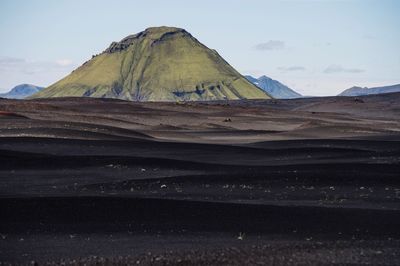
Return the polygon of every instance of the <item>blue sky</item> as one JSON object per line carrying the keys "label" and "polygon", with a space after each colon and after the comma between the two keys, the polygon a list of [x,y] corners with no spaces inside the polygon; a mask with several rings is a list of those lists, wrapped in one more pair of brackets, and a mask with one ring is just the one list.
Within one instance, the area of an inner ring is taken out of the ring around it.
{"label": "blue sky", "polygon": [[333,95],[353,85],[366,86],[400,84],[400,0],[288,0],[284,1],[240,0],[203,0],[199,1],[157,0],[130,1],[74,0],[0,0],[0,93],[20,83],[32,83],[36,85],[47,86],[60,79],[95,54],[101,52],[113,41],[119,40],[130,34],[139,32],[148,27],[165,25],[184,28],[207,46],[216,50],[234,67],[241,73],[255,76],[266,75],[278,80],[305,95]]}

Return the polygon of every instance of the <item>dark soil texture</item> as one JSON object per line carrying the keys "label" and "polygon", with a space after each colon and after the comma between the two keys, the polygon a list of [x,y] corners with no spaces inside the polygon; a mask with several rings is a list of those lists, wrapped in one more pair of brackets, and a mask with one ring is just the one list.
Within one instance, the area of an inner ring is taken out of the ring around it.
{"label": "dark soil texture", "polygon": [[400,265],[400,93],[362,97],[339,97],[286,100],[191,103],[140,103],[101,99],[76,98],[29,100],[0,100],[0,265],[16,264],[63,265],[345,265]]}

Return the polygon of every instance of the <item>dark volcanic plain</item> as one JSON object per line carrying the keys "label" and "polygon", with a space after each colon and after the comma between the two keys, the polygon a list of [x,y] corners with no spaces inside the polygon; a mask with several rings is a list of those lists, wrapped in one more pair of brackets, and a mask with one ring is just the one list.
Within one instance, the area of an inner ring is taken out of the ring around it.
{"label": "dark volcanic plain", "polygon": [[155,265],[319,265],[342,264],[400,265],[400,94],[385,94],[362,97],[337,97],[282,100],[193,103],[140,103],[106,99],[70,98],[27,100],[0,100],[0,260],[5,264],[37,264],[108,265],[114,264]]}

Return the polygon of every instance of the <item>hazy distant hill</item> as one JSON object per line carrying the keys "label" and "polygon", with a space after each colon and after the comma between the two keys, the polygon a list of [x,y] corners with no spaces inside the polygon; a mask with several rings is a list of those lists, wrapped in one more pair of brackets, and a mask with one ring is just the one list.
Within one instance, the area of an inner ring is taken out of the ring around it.
{"label": "hazy distant hill", "polygon": [[370,88],[364,87],[365,88],[355,86],[346,90],[339,94],[339,96],[358,96],[363,95],[378,94],[387,93],[400,92],[400,84],[396,84],[398,85],[385,86],[381,87],[374,87]]}
{"label": "hazy distant hill", "polygon": [[134,35],[129,36],[118,42],[114,42],[102,53],[94,57],[63,79],[33,96],[34,97],[60,97],[69,96],[114,98],[139,101],[162,101],[195,100],[251,99],[267,99],[271,97],[248,81],[232,67],[214,50],[208,48],[183,29],[170,27],[153,27]]}
{"label": "hazy distant hill", "polygon": [[11,89],[9,92],[0,94],[0,97],[4,98],[17,99],[23,99],[32,95],[42,90],[44,88],[29,84],[21,84]]}
{"label": "hazy distant hill", "polygon": [[258,78],[258,79],[248,75],[247,74],[246,78],[251,82],[265,91],[270,95],[275,98],[280,99],[284,99],[297,98],[302,97],[302,95],[296,92],[285,85],[276,80],[274,80],[264,75]]}

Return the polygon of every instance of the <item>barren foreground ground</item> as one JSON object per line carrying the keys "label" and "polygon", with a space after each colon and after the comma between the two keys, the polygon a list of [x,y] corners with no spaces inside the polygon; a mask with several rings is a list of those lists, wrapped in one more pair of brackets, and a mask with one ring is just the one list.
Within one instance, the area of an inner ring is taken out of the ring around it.
{"label": "barren foreground ground", "polygon": [[340,97],[285,100],[196,103],[137,103],[114,100],[75,98],[21,101],[0,99],[0,261],[7,263],[36,263],[101,265],[118,264],[169,265],[253,265],[262,264],[285,265],[345,264],[400,265],[400,93],[377,96],[346,98]]}

